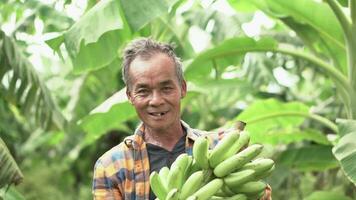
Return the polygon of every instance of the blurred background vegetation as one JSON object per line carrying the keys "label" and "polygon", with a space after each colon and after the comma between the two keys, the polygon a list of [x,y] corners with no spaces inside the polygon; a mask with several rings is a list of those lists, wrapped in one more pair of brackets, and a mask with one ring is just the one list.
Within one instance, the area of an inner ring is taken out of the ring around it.
{"label": "blurred background vegetation", "polygon": [[100,155],[117,144],[126,136],[131,134],[139,122],[134,110],[125,98],[124,85],[121,79],[121,54],[125,44],[137,37],[151,37],[157,40],[173,43],[184,64],[185,77],[188,83],[188,95],[183,101],[182,118],[193,127],[208,130],[231,127],[237,119],[245,121],[252,136],[252,142],[265,144],[263,155],[276,160],[276,170],[267,181],[273,187],[273,199],[342,200],[356,199],[356,55],[356,0],[349,0],[297,0],[293,1],[275,0],[100,0],[0,0],[0,199],[91,199],[91,184],[93,165]]}

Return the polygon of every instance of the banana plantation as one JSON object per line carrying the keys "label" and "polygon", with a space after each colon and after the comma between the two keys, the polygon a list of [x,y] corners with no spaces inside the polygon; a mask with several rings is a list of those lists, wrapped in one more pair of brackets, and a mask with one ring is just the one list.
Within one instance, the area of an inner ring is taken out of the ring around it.
{"label": "banana plantation", "polygon": [[134,0],[0,0],[0,198],[5,200],[92,199],[91,188],[95,161],[105,152],[118,144],[127,136],[132,134],[140,121],[133,106],[126,100],[125,88],[121,73],[122,54],[125,46],[135,38],[146,37],[173,44],[177,55],[181,58],[188,91],[182,102],[182,119],[192,127],[210,131],[228,129],[238,121],[246,122],[245,130],[250,134],[250,144],[263,144],[263,150],[259,156],[274,159],[275,169],[264,181],[271,186],[273,200],[356,200],[356,0]]}

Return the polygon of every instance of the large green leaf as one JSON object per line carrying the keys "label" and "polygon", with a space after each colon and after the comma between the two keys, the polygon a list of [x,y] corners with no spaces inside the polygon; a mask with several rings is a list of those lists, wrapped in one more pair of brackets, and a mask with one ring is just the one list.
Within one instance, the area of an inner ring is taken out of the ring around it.
{"label": "large green leaf", "polygon": [[[2,98],[6,99],[10,103],[16,105],[22,112],[26,116],[31,120],[34,120],[44,128],[48,128],[54,125],[54,126],[63,129],[66,125],[66,120],[59,110],[52,98],[50,92],[29,61],[24,56],[21,50],[17,46],[13,39],[5,35],[1,30],[0,35],[0,76],[1,88],[4,90],[0,94]],[[8,80],[8,85],[3,85],[5,81],[3,80]]]}
{"label": "large green leaf", "polygon": [[229,4],[236,10],[239,12],[252,12],[258,10],[255,5],[248,0],[228,0]]}
{"label": "large green leaf", "polygon": [[136,116],[135,110],[131,104],[127,101],[125,92],[125,88],[120,91],[116,93],[101,104],[92,111],[91,114],[84,118],[80,121],[80,125],[86,133],[86,135],[83,144],[90,144],[108,131],[116,128],[120,128],[123,126],[122,123]]}
{"label": "large green leaf", "polygon": [[335,43],[334,44],[339,46],[345,48],[343,33],[341,27],[332,11],[326,4],[314,1],[306,0],[293,1],[275,0],[265,0],[266,4],[267,4],[270,11],[279,17],[292,16],[293,18],[301,23],[305,23],[311,25],[315,29],[322,35],[325,36]]}
{"label": "large green leaf", "polygon": [[117,75],[120,69],[118,66],[120,66],[120,62],[118,60],[114,60],[110,65],[104,68],[81,75],[81,77],[77,78],[75,84],[73,84],[73,92],[67,108],[72,115],[72,120],[77,120],[87,115],[93,109],[102,102],[118,88],[118,82],[113,80],[117,80]]}
{"label": "large green leaf", "polygon": [[331,152],[332,146],[316,145],[310,146],[305,146],[293,148],[289,148],[280,155],[278,163],[281,165],[283,165],[304,171],[311,171],[315,170],[322,171],[329,169],[336,168],[338,167],[338,163]]}
{"label": "large green leaf", "polygon": [[315,191],[307,197],[306,196],[305,200],[338,200],[350,200],[352,199],[339,192],[327,191]]}
{"label": "large green leaf", "polygon": [[278,44],[276,40],[268,37],[265,37],[257,41],[247,37],[243,37],[239,38],[234,38],[226,40],[221,44],[213,48],[207,50],[200,54],[188,64],[185,70],[185,74],[188,79],[205,79],[210,76],[215,72],[215,78],[219,78],[219,74],[223,73],[224,68],[230,65],[236,65],[241,58],[245,53],[258,51],[267,52],[278,52],[306,60],[313,64],[309,66],[322,70],[325,75],[330,77],[334,82],[343,98],[345,105],[349,106],[348,100],[349,96],[348,91],[352,90],[346,76],[339,71],[334,67],[320,58],[313,55],[309,52],[305,52],[294,48],[289,45],[282,44]]}
{"label": "large green leaf", "polygon": [[174,4],[177,0],[153,0],[155,1],[149,0],[132,0],[128,1],[124,0],[120,0],[121,7],[124,12],[123,13],[126,19],[126,20],[130,27],[134,32],[137,31],[150,21],[158,17],[163,14],[168,13],[168,10],[170,6]]}
{"label": "large green leaf", "polygon": [[305,105],[299,102],[295,102],[283,103],[275,99],[264,100],[256,101],[246,109],[242,113],[237,116],[235,120],[243,121],[247,123],[246,129],[251,133],[251,138],[253,142],[264,141],[264,138],[267,137],[267,132],[279,129],[283,127],[284,129],[291,128],[295,128],[301,125],[301,124],[308,115],[309,108]]}
{"label": "large green leaf", "polygon": [[25,198],[21,193],[17,191],[15,187],[11,186],[9,189],[7,188],[0,189],[0,193],[1,195],[2,191],[1,190],[4,190],[4,195],[2,196],[0,195],[0,199],[1,200],[2,200],[2,198],[5,200],[25,200]]}
{"label": "large green leaf", "polygon": [[330,143],[327,138],[326,135],[319,131],[320,130],[310,129],[303,130],[296,128],[280,128],[280,129],[268,131],[265,133],[263,139],[259,137],[259,142],[267,143],[275,145],[280,144],[287,144],[300,141],[311,141],[320,144],[326,145],[330,145]]}
{"label": "large green leaf", "polygon": [[118,57],[118,50],[124,43],[132,37],[131,31],[135,32],[141,28],[146,24],[161,15],[168,12],[168,8],[176,1],[157,0],[153,1],[148,0],[132,1],[106,0],[100,1],[86,13],[67,31],[63,34],[46,42],[58,53],[61,42],[64,42],[66,48],[73,63],[75,73],[81,73],[105,67]]}
{"label": "large green leaf", "polygon": [[339,125],[339,134],[342,136],[334,147],[333,149],[333,153],[338,161],[340,162],[341,167],[345,174],[352,183],[356,185],[356,164],[355,166],[356,160],[356,121],[354,120],[340,120],[338,121]]}
{"label": "large green leaf", "polygon": [[99,2],[74,24],[68,31],[64,33],[64,41],[66,48],[73,63],[74,71],[78,73],[91,70],[92,69],[97,69],[105,66],[112,62],[117,56],[117,51],[120,44],[120,39],[122,33],[118,31],[124,27],[124,23],[120,15],[119,8],[119,1],[109,0],[105,0]]}
{"label": "large green leaf", "polygon": [[347,134],[351,133],[356,130],[356,122],[355,120],[341,119],[337,119],[336,122],[337,123],[339,132],[338,133],[341,137]]}
{"label": "large green leaf", "polygon": [[189,26],[198,26],[202,30],[207,30],[211,24],[211,22],[214,22],[214,25],[211,30],[208,30],[211,36],[211,40],[213,44],[217,44],[227,39],[238,36],[242,36],[244,34],[241,28],[242,24],[251,20],[253,16],[252,14],[243,14],[238,15],[237,13],[233,15],[229,15],[221,11],[218,11],[214,9],[208,8],[202,8],[198,8],[189,10],[182,15]]}
{"label": "large green leaf", "polygon": [[4,187],[6,185],[12,184],[16,184],[20,183],[23,178],[23,175],[13,157],[12,157],[3,140],[0,137],[0,188]]}
{"label": "large green leaf", "polygon": [[212,89],[213,90],[219,91],[226,90],[231,90],[235,89],[235,92],[238,93],[240,98],[250,93],[253,88],[249,85],[249,83],[244,80],[236,79],[219,79],[217,80],[213,79],[197,80],[193,79],[190,81],[188,81],[188,90],[197,92],[202,93],[207,95],[211,94]]}
{"label": "large green leaf", "polygon": [[269,51],[277,48],[277,42],[271,38],[264,38],[258,41],[251,38],[245,37],[235,38],[226,40],[222,43],[213,48],[205,51],[200,54],[186,67],[185,74],[188,79],[193,79],[201,77],[203,78],[210,74],[212,69],[216,68],[223,69],[230,65],[234,65],[238,64],[241,60],[242,56],[246,53],[252,51]]}
{"label": "large green leaf", "polygon": [[117,57],[117,53],[122,37],[125,37],[124,33],[119,30],[124,27],[124,23],[120,15],[119,8],[119,1],[111,0],[104,0],[99,2],[82,17],[67,31],[57,37],[45,42],[57,52],[60,52],[60,45],[64,43],[74,67],[74,72],[79,73],[97,69],[106,66],[110,63]]}
{"label": "large green leaf", "polygon": [[73,64],[74,69],[73,70],[74,73],[78,74],[95,70],[102,68],[109,65],[111,63],[118,57],[118,50],[120,46],[125,40],[124,38],[120,37],[122,31],[118,30],[112,30],[114,31],[109,31],[105,33],[99,38],[97,42],[87,44],[86,46],[84,42],[81,42],[80,46],[80,50],[78,52],[72,51],[73,47],[70,47],[66,39],[71,37],[65,37],[65,43]]}
{"label": "large green leaf", "polygon": [[293,30],[294,30],[299,37],[303,40],[304,44],[310,48],[315,54],[326,59],[331,58],[335,66],[339,69],[345,74],[347,73],[346,54],[344,46],[337,45],[326,37],[320,34],[320,32],[308,24],[302,23],[298,21],[291,17],[284,17],[279,19],[283,22]]}
{"label": "large green leaf", "polygon": [[102,35],[106,32],[123,28],[123,23],[118,10],[119,9],[119,5],[118,1],[108,0],[103,0],[98,3],[77,21],[65,34],[65,39],[67,48],[70,55],[75,55],[79,50],[82,41],[86,46],[87,44],[97,42]]}
{"label": "large green leaf", "polygon": [[[344,74],[347,70],[346,62],[345,45],[343,32],[340,25],[331,9],[326,4],[307,0],[292,1],[274,0],[266,0],[262,1],[254,0],[250,3],[252,3],[263,11],[272,16],[280,19],[296,32],[306,43],[306,45],[317,44],[321,47],[323,51],[322,53],[328,53],[324,56],[333,58],[335,63]],[[289,17],[293,18],[290,20],[284,20]],[[305,40],[307,36],[310,40]],[[314,34],[315,31],[318,34]],[[308,46],[312,48],[314,46]]]}

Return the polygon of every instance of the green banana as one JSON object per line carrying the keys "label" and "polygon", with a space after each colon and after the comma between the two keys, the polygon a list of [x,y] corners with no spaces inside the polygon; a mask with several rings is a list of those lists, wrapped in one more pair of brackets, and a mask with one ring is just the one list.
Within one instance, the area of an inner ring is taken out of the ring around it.
{"label": "green banana", "polygon": [[254,173],[255,175],[255,171],[250,169],[246,169],[246,170],[239,171],[234,173],[232,173],[228,175],[223,179],[225,184],[230,188],[235,187],[236,187],[243,184],[254,180],[255,178]]}
{"label": "green banana", "polygon": [[209,167],[208,158],[208,154],[209,142],[207,138],[203,137],[198,137],[194,143],[193,148],[193,156],[197,164],[203,169],[208,169]]}
{"label": "green banana", "polygon": [[233,132],[226,133],[222,140],[220,140],[218,144],[213,148],[209,157],[209,164],[211,168],[214,168],[220,163],[227,158],[226,155],[231,146],[238,140],[239,136],[239,135],[238,131],[231,131]]}
{"label": "green banana", "polygon": [[163,184],[162,180],[160,178],[159,174],[155,171],[153,171],[150,175],[150,185],[152,190],[157,197],[158,198],[161,200],[166,198],[167,194],[167,189],[165,184]]}
{"label": "green banana", "polygon": [[218,177],[223,177],[240,168],[248,162],[257,156],[262,150],[263,146],[259,144],[253,144],[237,154],[234,155],[219,164],[214,170],[214,174]]}
{"label": "green banana", "polygon": [[213,195],[220,197],[225,197],[230,196],[226,194],[222,189],[222,188]]}
{"label": "green banana", "polygon": [[265,158],[261,158],[253,161],[244,165],[241,169],[242,170],[247,169],[251,169],[255,171],[257,175],[258,174],[261,174],[266,172],[271,169],[274,165],[274,161],[270,159]]}
{"label": "green banana", "polygon": [[173,168],[177,166],[180,166],[184,171],[187,168],[190,163],[189,156],[185,153],[181,154],[180,154],[173,163],[172,162],[171,168]]}
{"label": "green banana", "polygon": [[228,200],[247,200],[247,196],[243,194],[237,194],[230,197],[226,198],[223,199]]}
{"label": "green banana", "polygon": [[191,196],[186,199],[188,200],[197,200],[197,197],[195,196]]}
{"label": "green banana", "polygon": [[169,172],[170,172],[168,167],[166,166],[165,166],[161,168],[159,172],[160,179],[161,179],[164,185],[168,185],[167,179],[168,181],[168,176]]}
{"label": "green banana", "polygon": [[183,176],[183,181],[187,180],[187,179],[191,174],[191,172],[193,161],[194,160],[192,156],[188,155],[187,157],[188,159],[187,163],[188,162],[184,171]]}
{"label": "green banana", "polygon": [[264,191],[266,187],[266,183],[265,183],[261,181],[251,181],[253,182],[249,182],[237,187],[229,188],[236,193],[241,193],[249,195],[259,194]]}
{"label": "green banana", "polygon": [[226,154],[226,158],[230,157],[238,152],[239,152],[239,150],[248,144],[250,139],[249,133],[246,131],[242,131],[239,133],[239,137],[237,141],[231,146]]}
{"label": "green banana", "polygon": [[260,199],[264,196],[265,192],[265,190],[262,191],[258,193],[247,195],[248,200],[253,200]]}
{"label": "green banana", "polygon": [[204,179],[204,176],[203,171],[199,171],[194,173],[186,180],[186,181],[182,187],[180,195],[180,199],[185,199],[191,195],[199,189],[203,183]]}
{"label": "green banana", "polygon": [[173,170],[175,168],[179,167],[181,171],[180,172],[178,175],[176,180],[174,181],[177,181],[177,188],[179,189],[182,187],[183,183],[185,180],[186,175],[186,171],[188,170],[191,160],[188,155],[189,154],[184,153],[182,154],[180,154],[172,164],[171,166],[171,170]]}
{"label": "green banana", "polygon": [[180,181],[183,174],[182,170],[180,166],[176,166],[176,167],[171,168],[168,175],[167,182],[167,191],[171,191],[174,188],[180,189],[179,185],[181,184],[181,181]]}
{"label": "green banana", "polygon": [[200,200],[206,200],[212,197],[216,192],[220,190],[220,189],[223,185],[223,180],[218,178],[215,178],[202,187],[191,196],[198,197],[195,199]]}
{"label": "green banana", "polygon": [[170,190],[167,195],[165,199],[166,200],[178,200],[179,198],[179,192],[177,188],[174,188]]}
{"label": "green banana", "polygon": [[264,196],[265,192],[265,190],[261,191],[260,193],[258,193],[247,195],[247,199],[249,200],[253,200],[260,199]]}
{"label": "green banana", "polygon": [[187,171],[186,176],[189,177],[191,175],[195,172],[200,171],[198,170],[202,170],[202,169],[198,164],[195,159],[192,159],[192,162],[188,170]]}
{"label": "green banana", "polygon": [[231,191],[230,187],[229,189],[228,186],[225,184],[224,184],[221,189],[222,191],[225,195],[226,196],[231,196],[235,195],[235,192]]}
{"label": "green banana", "polygon": [[265,178],[270,175],[273,171],[275,167],[275,165],[273,165],[270,169],[262,173],[259,173],[255,175],[255,180],[259,180]]}
{"label": "green banana", "polygon": [[227,199],[225,197],[217,196],[213,196],[209,199],[212,200],[218,200]]}

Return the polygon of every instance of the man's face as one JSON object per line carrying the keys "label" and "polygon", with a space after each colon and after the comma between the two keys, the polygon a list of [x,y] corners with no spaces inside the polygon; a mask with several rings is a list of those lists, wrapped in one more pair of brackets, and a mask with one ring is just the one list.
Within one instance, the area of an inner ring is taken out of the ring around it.
{"label": "man's face", "polygon": [[166,55],[161,53],[159,53],[146,60],[139,57],[135,58],[132,62],[129,69],[129,77],[130,90],[127,90],[127,95],[129,100],[135,108],[137,113],[147,128],[155,130],[163,130],[171,128],[180,124],[180,99],[186,95],[186,84],[184,81],[181,85],[177,78],[174,61]]}

